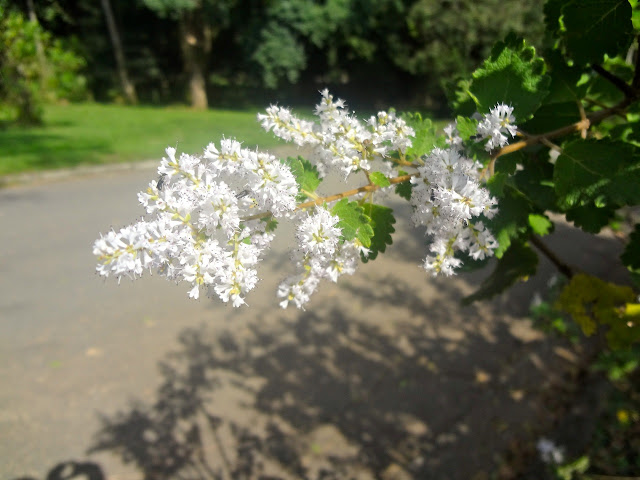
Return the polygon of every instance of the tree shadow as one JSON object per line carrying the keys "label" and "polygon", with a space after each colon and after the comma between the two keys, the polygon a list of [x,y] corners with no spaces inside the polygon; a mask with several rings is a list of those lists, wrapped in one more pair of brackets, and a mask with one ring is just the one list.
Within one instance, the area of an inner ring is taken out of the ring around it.
{"label": "tree shadow", "polygon": [[[101,468],[98,464],[91,462],[86,462],[66,461],[58,464],[51,469],[46,476],[46,480],[105,480],[105,476]],[[15,480],[37,480],[33,477],[28,476],[16,478]]]}
{"label": "tree shadow", "polygon": [[472,305],[461,314],[451,312],[451,298],[461,295],[456,286],[442,286],[436,299],[412,296],[410,287],[384,279],[367,290],[384,293],[361,298],[364,306],[381,312],[376,319],[364,307],[350,308],[340,298],[292,318],[267,312],[240,328],[218,330],[210,326],[186,329],[179,335],[179,348],[159,364],[163,380],[152,403],[135,402],[114,416],[101,416],[102,426],[89,453],[109,451],[118,453],[124,462],[135,465],[147,478],[220,479],[471,478],[474,473],[496,470],[496,455],[547,417],[554,402],[540,402],[547,392],[549,371],[556,369],[560,359],[552,354],[552,343],[522,339],[511,331],[508,319],[482,320],[484,312]]}
{"label": "tree shadow", "polygon": [[[240,316],[231,328],[215,324],[183,330],[178,339],[179,347],[159,364],[163,380],[151,402],[135,401],[115,415],[103,417],[90,452],[114,452],[141,471],[146,479],[370,479],[458,479],[498,477],[516,478],[501,454],[516,445],[533,445],[578,389],[580,354],[564,341],[550,339],[532,328],[526,314],[535,292],[543,293],[555,268],[542,256],[537,275],[490,301],[460,307],[459,300],[475,290],[487,273],[483,271],[454,278],[426,280],[418,266],[424,253],[422,232],[408,228],[408,216],[399,214],[396,230],[414,233],[401,236],[387,253],[356,274],[318,292],[310,311],[294,315],[267,310],[251,318]],[[580,269],[613,281],[625,281],[625,272],[614,264],[623,246],[613,239],[586,235],[570,226],[559,224],[554,235],[546,239],[550,246]],[[269,259],[276,264],[282,261],[284,253]]]}
{"label": "tree shadow", "polygon": [[3,145],[3,152],[7,157],[18,156],[20,164],[19,170],[38,170],[64,167],[76,165],[81,163],[86,164],[98,163],[103,154],[113,153],[107,141],[89,141],[85,139],[71,138],[67,136],[10,129],[0,132],[0,141]]}

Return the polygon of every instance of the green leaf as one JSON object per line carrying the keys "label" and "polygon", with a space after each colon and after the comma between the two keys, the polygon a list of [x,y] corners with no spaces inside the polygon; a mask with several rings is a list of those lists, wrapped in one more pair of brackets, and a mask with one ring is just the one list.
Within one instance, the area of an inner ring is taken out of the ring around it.
{"label": "green leaf", "polygon": [[609,130],[608,134],[612,139],[634,144],[636,147],[640,147],[640,122],[630,122],[621,124],[614,127]]}
{"label": "green leaf", "polygon": [[476,110],[475,100],[472,96],[470,89],[472,82],[470,79],[461,79],[454,85],[448,93],[448,97],[452,107],[455,112],[463,116],[469,117],[473,115]]}
{"label": "green leaf", "polygon": [[566,54],[577,63],[583,65],[602,62],[604,55],[607,54],[612,57],[626,52],[633,38],[633,27],[631,19],[632,10],[628,0],[572,0],[566,2],[561,10],[564,29],[561,33],[562,45]]}
{"label": "green leaf", "polygon": [[389,180],[383,173],[379,172],[373,172],[369,174],[369,178],[370,180],[373,184],[383,188],[391,185],[390,181]]}
{"label": "green leaf", "polygon": [[[409,180],[402,183],[396,184],[395,191],[399,196],[407,200],[410,200],[413,186]],[[409,173],[404,171],[400,170],[398,172],[401,177]]]}
{"label": "green leaf", "polygon": [[528,217],[531,212],[531,205],[524,196],[509,185],[504,185],[504,194],[500,197],[498,213],[491,219],[485,221],[488,228],[494,235],[500,246],[493,252],[497,258],[501,258],[509,248],[513,240],[528,233],[529,223]]}
{"label": "green leaf", "polygon": [[551,37],[555,37],[560,30],[561,25],[560,23],[560,19],[562,7],[567,0],[547,0],[545,3],[543,8],[545,20],[546,33]]}
{"label": "green leaf", "polygon": [[373,204],[366,204],[363,209],[370,218],[373,229],[373,236],[371,240],[370,251],[368,256],[361,256],[364,263],[370,260],[374,260],[380,252],[384,253],[387,245],[391,245],[393,241],[391,234],[395,232],[393,225],[396,221],[394,217],[392,209],[384,206]]}
{"label": "green leaf", "polygon": [[347,241],[356,239],[364,246],[368,248],[371,246],[371,240],[374,234],[374,231],[371,224],[371,218],[365,214],[362,207],[356,202],[350,202],[345,198],[335,204],[331,211],[332,214],[337,216],[341,219],[336,226],[342,229],[342,237]]}
{"label": "green leaf", "polygon": [[576,101],[569,102],[544,104],[536,111],[532,119],[520,125],[523,131],[532,134],[541,134],[572,124],[581,120],[580,114]]}
{"label": "green leaf", "polygon": [[487,180],[487,186],[490,192],[497,197],[501,197],[504,193],[504,189],[510,180],[509,174],[501,172],[497,172]]}
{"label": "green leaf", "polygon": [[430,119],[423,119],[419,113],[412,113],[404,117],[407,122],[415,131],[415,136],[412,142],[412,146],[407,149],[406,155],[410,158],[414,158],[428,154],[437,146],[444,147],[444,137],[439,137],[436,133],[435,127]]}
{"label": "green leaf", "polygon": [[473,136],[477,134],[477,129],[478,121],[472,118],[462,116],[458,116],[456,120],[456,127],[460,136],[462,140],[466,142]]}
{"label": "green leaf", "polygon": [[587,88],[585,84],[579,84],[585,71],[581,68],[567,65],[566,61],[557,50],[552,50],[546,57],[547,64],[549,68],[548,74],[551,79],[549,87],[549,94],[545,97],[544,102],[546,104],[572,102],[575,106],[577,101],[581,100],[586,96]]}
{"label": "green leaf", "polygon": [[295,178],[299,188],[300,192],[297,197],[297,201],[301,202],[311,197],[302,192],[314,193],[321,181],[317,168],[307,160],[300,156],[296,157],[298,158],[288,157],[284,162],[291,170]]}
{"label": "green leaf", "polygon": [[277,228],[278,222],[273,216],[263,218],[259,221],[266,223],[265,227],[265,231],[268,232],[273,232]]}
{"label": "green leaf", "polygon": [[632,23],[633,27],[636,31],[640,31],[640,2],[637,1],[639,0],[629,0],[630,5],[631,3],[632,11]]}
{"label": "green leaf", "polygon": [[[589,98],[606,104],[613,103],[618,103],[624,99],[624,93],[607,79],[600,75],[592,75],[589,81],[584,84],[588,89],[587,94]],[[613,58],[605,57],[603,64],[604,69],[628,83],[633,78],[634,70],[632,66],[627,63],[624,57],[619,56]]]}
{"label": "green leaf", "polygon": [[545,65],[544,60],[536,55],[535,49],[524,41],[513,36],[509,36],[504,42],[499,43],[493,48],[490,58],[485,61],[482,67],[473,73],[473,79],[468,88],[468,93],[474,100],[479,112],[486,113],[498,103],[504,103],[514,106],[513,114],[520,124],[528,119],[539,106],[546,95],[550,79],[545,73]]}
{"label": "green leaf", "polygon": [[505,155],[501,155],[501,156],[497,158],[494,168],[496,173],[503,173],[507,175],[513,175],[516,171],[518,163],[522,163],[523,156],[521,151],[517,151]]}
{"label": "green leaf", "polygon": [[530,225],[535,234],[542,236],[549,234],[553,231],[554,225],[551,221],[546,215],[536,214],[529,214],[528,219]]}
{"label": "green leaf", "polygon": [[601,140],[592,139],[586,140],[575,140],[563,145],[563,152],[556,161],[553,179],[561,208],[568,209],[573,207],[593,205],[595,200],[600,197],[605,199],[606,204],[612,206],[634,205],[640,203],[640,156],[636,147],[628,143],[613,141],[606,138]]}
{"label": "green leaf", "polygon": [[530,276],[536,273],[538,257],[532,249],[521,242],[514,242],[498,262],[494,270],[489,277],[485,279],[479,289],[471,295],[464,298],[462,304],[469,304],[477,300],[486,299],[490,298],[502,292],[523,278],[525,280]]}
{"label": "green leaf", "polygon": [[640,224],[636,224],[634,229],[629,238],[629,242],[626,247],[621,257],[621,259],[624,265],[633,270],[640,270]]}
{"label": "green leaf", "polygon": [[593,233],[599,233],[604,227],[608,225],[615,216],[616,208],[611,206],[609,207],[599,208],[592,204],[591,205],[579,206],[570,209],[565,212],[566,218],[568,221],[573,222],[575,226],[579,227],[586,232]]}
{"label": "green leaf", "polygon": [[552,182],[554,167],[548,160],[548,149],[539,150],[535,156],[533,152],[523,157],[522,165],[525,167],[518,171],[513,178],[516,187],[529,201],[534,206],[539,210],[543,211],[552,210],[557,210],[557,199]]}

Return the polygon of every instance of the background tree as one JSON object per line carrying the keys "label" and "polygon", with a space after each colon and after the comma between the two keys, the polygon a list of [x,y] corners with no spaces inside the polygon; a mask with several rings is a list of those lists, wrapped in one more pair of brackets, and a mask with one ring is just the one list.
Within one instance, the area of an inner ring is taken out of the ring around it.
{"label": "background tree", "polygon": [[120,37],[109,0],[101,0],[101,3],[108,29],[116,61],[118,73],[122,88],[129,103],[133,104],[137,104],[137,96],[134,84],[130,81]]}
{"label": "background tree", "polygon": [[55,39],[51,34],[43,29],[37,21],[28,20],[20,10],[9,8],[5,2],[0,2],[0,79],[0,107],[2,111],[2,119],[27,124],[36,124],[42,121],[42,102],[64,99],[75,100],[84,98],[86,93],[86,81],[80,70],[84,67],[85,61],[59,39]]}
{"label": "background tree", "polygon": [[143,0],[144,4],[161,16],[175,18],[178,22],[184,71],[188,78],[190,98],[193,107],[199,109],[207,109],[208,101],[206,88],[208,69],[208,64],[213,41],[228,23],[231,10],[235,4],[235,0]]}

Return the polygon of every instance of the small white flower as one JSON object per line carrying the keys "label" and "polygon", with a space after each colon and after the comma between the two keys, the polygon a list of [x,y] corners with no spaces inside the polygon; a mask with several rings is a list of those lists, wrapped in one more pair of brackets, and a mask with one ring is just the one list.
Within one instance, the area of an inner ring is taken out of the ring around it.
{"label": "small white flower", "polygon": [[508,142],[508,139],[507,134],[514,138],[518,130],[515,124],[515,118],[512,114],[514,108],[503,104],[497,104],[479,123],[477,129],[478,134],[484,139],[488,139],[484,149],[488,151],[505,146]]}
{"label": "small white flower", "polygon": [[552,440],[543,437],[538,440],[537,445],[537,449],[543,462],[549,464],[553,464],[558,465],[563,463],[565,458],[564,454],[564,450],[562,447],[558,447]]}

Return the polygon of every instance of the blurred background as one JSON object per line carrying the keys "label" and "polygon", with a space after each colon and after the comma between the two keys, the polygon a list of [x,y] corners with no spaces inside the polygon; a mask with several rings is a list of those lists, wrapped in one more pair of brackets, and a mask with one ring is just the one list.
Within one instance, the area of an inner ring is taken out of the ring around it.
{"label": "blurred background", "polygon": [[390,107],[418,111],[440,118],[448,116],[447,92],[461,78],[470,74],[488,55],[493,44],[512,32],[523,36],[535,46],[543,43],[543,1],[519,0],[349,0],[0,0],[0,175],[85,164],[126,162],[159,157],[168,144],[192,153],[224,134],[236,136],[250,146],[274,147],[276,141],[257,127],[254,113],[273,103],[298,107],[298,113],[309,114],[319,97],[318,91],[328,87],[334,95],[347,100],[349,107],[362,115]]}
{"label": "blurred background", "polygon": [[[286,243],[278,243],[259,273],[264,279],[244,310],[228,308],[219,302],[187,300],[186,291],[156,276],[121,286],[95,278],[91,243],[106,229],[126,225],[142,213],[135,196],[156,175],[153,164],[134,170],[107,170],[88,178],[72,175],[56,182],[40,182],[0,189],[0,427],[0,477],[14,479],[301,479],[380,479],[387,480],[519,478],[535,454],[535,439],[552,426],[574,392],[567,388],[580,371],[565,342],[551,340],[530,325],[529,304],[554,276],[553,266],[542,259],[538,275],[491,302],[461,308],[458,300],[476,289],[482,275],[431,280],[418,267],[425,253],[423,233],[410,228],[408,206],[396,200],[397,232],[386,256],[363,266],[354,277],[321,290],[307,311],[279,310],[274,293],[290,258]],[[360,114],[387,108],[420,111],[436,119],[448,118],[447,91],[488,57],[492,45],[512,31],[543,47],[543,1],[532,0],[0,0],[0,181],[8,175],[90,164],[113,164],[160,158],[167,145],[192,153],[225,135],[273,150],[277,140],[259,129],[255,114],[272,102],[292,107],[307,116],[326,87]],[[609,259],[621,250],[614,238],[589,240],[568,226],[560,227],[550,245],[583,269],[612,278],[616,272]],[[588,438],[573,428],[569,439]],[[273,151],[286,156],[296,150]]]}
{"label": "blurred background", "polygon": [[[471,72],[487,56],[493,43],[513,31],[539,46],[542,33],[542,1],[397,0],[143,0],[2,0],[3,72],[5,96],[17,89],[29,94],[33,101],[56,100],[154,104],[189,103],[195,107],[239,107],[276,101],[308,104],[309,93],[328,86],[353,103],[376,108],[372,101],[404,107],[444,110],[446,85]],[[38,83],[25,87],[21,82]]]}
{"label": "blurred background", "polygon": [[[202,147],[203,139],[175,133],[165,125],[185,123],[184,129],[198,135],[194,124],[216,122],[235,128],[253,120],[253,116],[234,116],[235,125],[215,115],[183,116],[179,107],[188,106],[198,110],[221,109],[253,112],[272,103],[304,106],[308,113],[317,100],[317,91],[327,87],[358,112],[390,107],[426,111],[438,117],[448,114],[446,92],[458,79],[472,72],[489,53],[492,45],[511,31],[524,36],[536,46],[542,43],[543,1],[523,0],[363,0],[0,0],[0,126],[6,133],[0,139],[5,157],[0,174],[84,162],[122,161],[157,154],[165,147],[153,138],[150,129],[167,142],[186,142],[185,147]],[[16,130],[7,136],[6,129],[17,124],[50,126],[49,133],[67,140],[59,146],[36,128],[31,131],[29,148]],[[118,136],[118,127],[130,132],[133,124],[139,143],[137,147]],[[253,131],[246,142],[262,143],[269,138]],[[124,145],[118,145],[98,133],[106,128]],[[63,148],[73,158],[61,160],[50,151]],[[123,118],[130,118],[126,126],[118,125]],[[131,105],[156,108],[126,109]]]}

